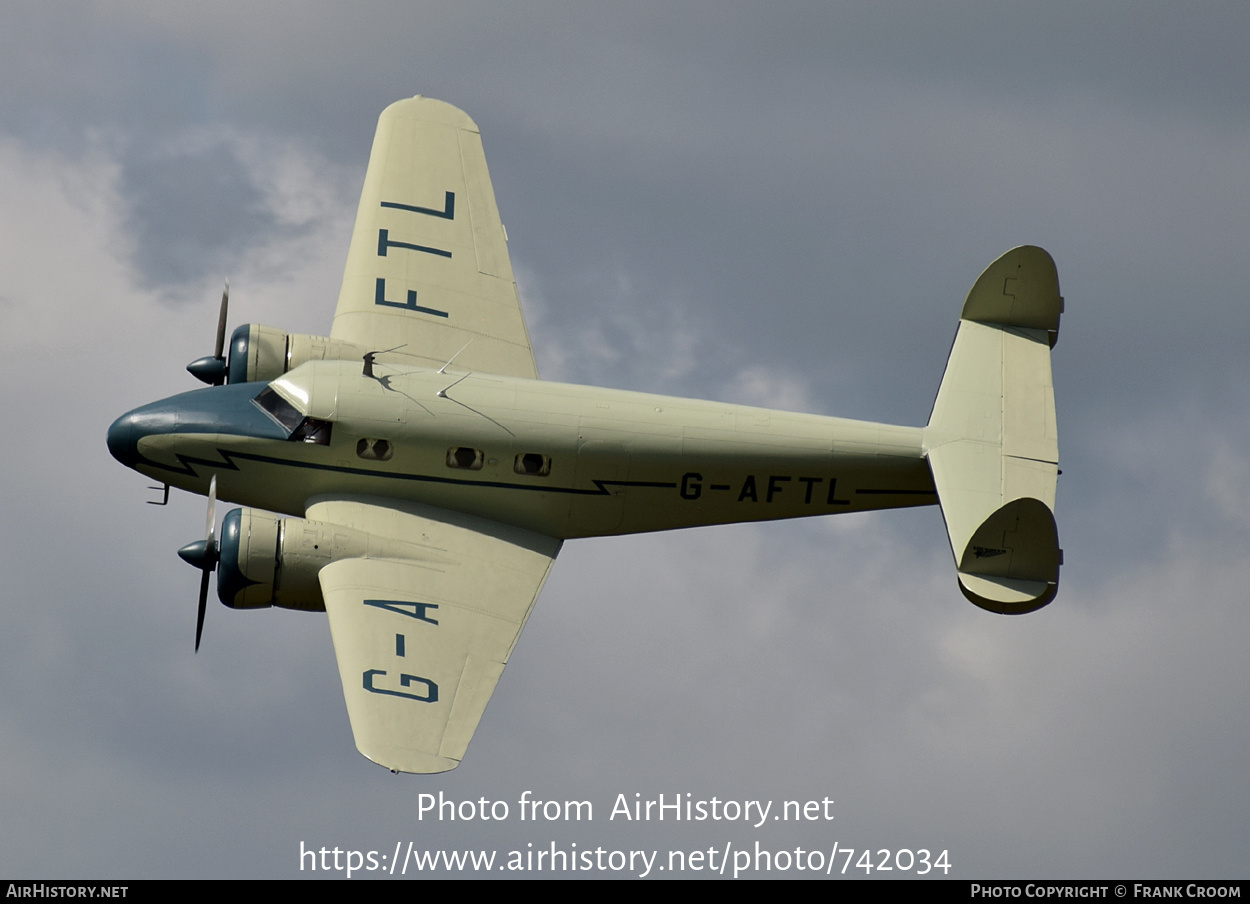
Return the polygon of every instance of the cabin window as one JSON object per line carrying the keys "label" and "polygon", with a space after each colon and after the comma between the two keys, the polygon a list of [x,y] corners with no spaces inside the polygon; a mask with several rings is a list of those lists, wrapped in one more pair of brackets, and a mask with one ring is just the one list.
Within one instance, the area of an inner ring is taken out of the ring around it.
{"label": "cabin window", "polygon": [[484,456],[483,451],[469,447],[452,447],[448,450],[446,462],[448,467],[458,469],[479,470],[483,467]]}
{"label": "cabin window", "polygon": [[550,475],[551,461],[549,456],[536,453],[521,453],[516,455],[514,463],[514,471],[519,474],[544,477]]}
{"label": "cabin window", "polygon": [[387,439],[363,438],[358,441],[356,449],[358,457],[368,460],[381,461],[390,460],[393,454],[393,446]]}

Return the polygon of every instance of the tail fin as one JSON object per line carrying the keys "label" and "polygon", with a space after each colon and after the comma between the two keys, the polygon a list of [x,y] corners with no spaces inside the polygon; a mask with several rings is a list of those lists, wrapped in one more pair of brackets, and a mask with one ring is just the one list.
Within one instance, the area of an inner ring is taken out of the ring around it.
{"label": "tail fin", "polygon": [[926,454],[953,549],[961,591],[976,605],[1001,613],[1026,613],[1042,607],[1055,597],[1062,556],[1053,512],[1058,470],[1058,451],[1050,350],[1056,342],[1063,305],[1055,264],[1047,252],[1031,245],[1009,251],[985,269],[968,294],[950,357],[924,437]]}

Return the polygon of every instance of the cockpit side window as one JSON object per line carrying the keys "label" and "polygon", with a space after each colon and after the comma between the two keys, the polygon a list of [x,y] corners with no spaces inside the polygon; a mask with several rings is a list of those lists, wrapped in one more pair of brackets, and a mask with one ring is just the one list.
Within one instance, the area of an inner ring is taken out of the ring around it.
{"label": "cockpit side window", "polygon": [[332,428],[332,422],[305,416],[282,396],[271,387],[267,387],[252,401],[287,431],[289,440],[329,446]]}
{"label": "cockpit side window", "polygon": [[307,416],[300,424],[291,436],[290,440],[323,445],[329,445],[331,437],[332,422],[313,418]]}
{"label": "cockpit side window", "polygon": [[252,401],[256,405],[290,433],[298,428],[305,416],[271,387],[267,387]]}

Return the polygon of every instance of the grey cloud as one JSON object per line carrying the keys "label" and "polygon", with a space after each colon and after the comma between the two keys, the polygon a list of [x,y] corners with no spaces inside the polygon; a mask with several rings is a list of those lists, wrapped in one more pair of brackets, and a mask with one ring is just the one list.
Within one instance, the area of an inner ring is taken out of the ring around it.
{"label": "grey cloud", "polygon": [[128,156],[122,169],[120,189],[129,202],[128,221],[132,236],[136,265],[144,283],[155,287],[193,283],[207,275],[224,273],[232,263],[237,264],[257,243],[270,241],[284,228],[269,210],[251,172],[228,148],[218,145],[199,153],[153,154],[136,153]]}

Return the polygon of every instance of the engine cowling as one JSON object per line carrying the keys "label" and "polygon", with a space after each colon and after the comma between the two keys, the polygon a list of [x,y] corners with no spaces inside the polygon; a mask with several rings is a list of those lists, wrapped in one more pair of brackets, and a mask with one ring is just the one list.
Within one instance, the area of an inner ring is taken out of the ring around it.
{"label": "engine cowling", "polygon": [[327,337],[304,334],[291,334],[277,328],[256,324],[244,324],[233,332],[229,344],[227,378],[229,383],[270,381],[310,360],[343,360],[362,359],[364,354],[370,350],[352,343]]}
{"label": "engine cowling", "polygon": [[280,518],[270,513],[253,509],[233,509],[223,519],[218,570],[218,595],[224,605],[238,609],[273,607],[315,611],[325,610],[317,573],[333,559],[364,555],[368,548],[368,536],[342,527],[301,518]]}

